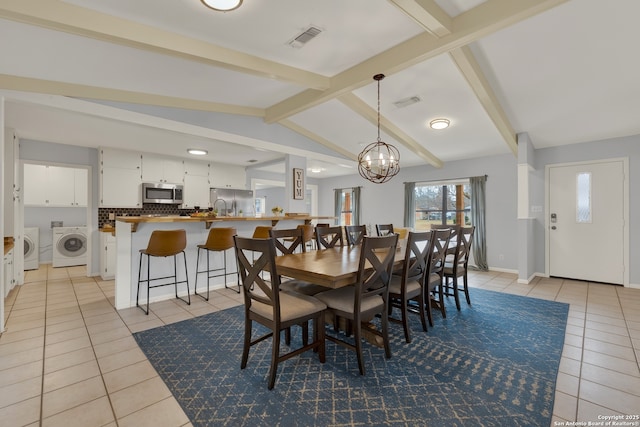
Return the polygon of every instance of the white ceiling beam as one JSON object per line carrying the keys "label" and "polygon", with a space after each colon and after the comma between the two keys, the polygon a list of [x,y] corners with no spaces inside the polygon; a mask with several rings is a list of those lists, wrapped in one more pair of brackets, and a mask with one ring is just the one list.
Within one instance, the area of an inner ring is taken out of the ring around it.
{"label": "white ceiling beam", "polygon": [[0,89],[65,96],[77,98],[95,99],[119,102],[177,108],[260,117],[264,117],[264,109],[188,99],[115,89],[54,81],[0,74]]}
{"label": "white ceiling beam", "polygon": [[388,0],[405,13],[408,16],[413,19],[429,33],[437,37],[441,37],[451,33],[453,30],[453,25],[452,18],[433,0]]}
{"label": "white ceiling beam", "polygon": [[482,71],[473,54],[469,48],[467,46],[450,51],[450,55],[479,100],[492,121],[514,155],[517,155],[517,143],[516,134],[489,83]]}
{"label": "white ceiling beam", "polygon": [[[461,72],[499,132],[514,155],[517,155],[517,141],[515,132],[484,74],[468,46],[452,49],[449,53],[457,67]],[[450,33],[452,28],[451,21],[446,19],[449,16],[445,14],[445,18],[441,18],[442,9],[431,0],[390,0],[404,11],[409,16],[431,33],[438,36],[444,36]]]}
{"label": "white ceiling beam", "polygon": [[[433,166],[438,168],[442,167],[443,162],[420,144],[385,117],[380,116],[380,129],[386,133],[427,162]],[[373,109],[358,97],[351,93],[340,95],[337,99],[377,127],[378,123],[378,112]]]}
{"label": "white ceiling beam", "polygon": [[312,140],[325,147],[342,155],[346,158],[357,162],[357,154],[351,152],[336,144],[335,144],[324,138],[293,122],[291,120],[286,119],[277,123],[288,128],[295,132]]}
{"label": "white ceiling beam", "polygon": [[325,89],[329,87],[329,81],[327,77],[215,45],[210,43],[94,11],[57,0],[1,0],[0,5],[0,17],[29,24],[135,48],[151,51],[175,57],[199,62],[266,78],[288,82],[307,88]]}
{"label": "white ceiling beam", "polygon": [[465,45],[563,3],[569,0],[489,0],[453,19],[453,32],[441,38],[437,38],[426,32],[422,33],[331,78],[331,85],[329,89],[323,90],[308,89],[281,102],[267,108],[265,119],[266,123],[273,123],[289,117],[361,87],[369,83],[372,75],[383,73],[388,76],[421,62]]}

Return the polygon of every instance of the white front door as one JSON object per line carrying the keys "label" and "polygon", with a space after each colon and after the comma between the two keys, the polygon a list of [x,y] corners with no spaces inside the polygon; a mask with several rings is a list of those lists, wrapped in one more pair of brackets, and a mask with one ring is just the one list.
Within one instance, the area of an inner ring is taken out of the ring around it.
{"label": "white front door", "polygon": [[547,222],[549,276],[618,284],[624,284],[628,239],[624,238],[627,228],[625,219],[626,213],[625,160],[610,160],[612,161],[562,165],[547,165],[549,208]]}

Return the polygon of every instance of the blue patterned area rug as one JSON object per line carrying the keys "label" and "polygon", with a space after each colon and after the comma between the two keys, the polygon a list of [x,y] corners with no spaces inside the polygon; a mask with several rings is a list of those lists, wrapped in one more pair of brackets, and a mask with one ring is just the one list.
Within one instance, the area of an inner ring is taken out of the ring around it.
{"label": "blue patterned area rug", "polygon": [[[417,315],[411,315],[413,343],[405,343],[401,324],[391,323],[392,348],[393,358],[386,360],[383,349],[364,344],[365,376],[359,375],[355,353],[327,341],[327,363],[320,364],[316,354],[309,352],[280,364],[274,390],[267,390],[271,340],[267,340],[251,348],[247,369],[240,369],[243,334],[243,307],[238,307],[134,334],[136,340],[195,426],[396,426],[547,426],[551,423],[556,377],[563,346],[568,309],[566,304],[471,288],[472,307],[463,302],[461,312],[456,311],[452,298],[447,302],[448,318],[443,319],[434,311],[434,326],[425,334],[421,329]],[[299,329],[294,329],[295,336],[299,338]]]}

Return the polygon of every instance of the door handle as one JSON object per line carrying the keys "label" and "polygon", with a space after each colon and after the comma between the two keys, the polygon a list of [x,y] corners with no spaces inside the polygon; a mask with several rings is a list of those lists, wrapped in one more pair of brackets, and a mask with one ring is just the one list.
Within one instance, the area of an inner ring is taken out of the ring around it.
{"label": "door handle", "polygon": [[556,226],[552,226],[551,228],[552,230],[556,230]]}

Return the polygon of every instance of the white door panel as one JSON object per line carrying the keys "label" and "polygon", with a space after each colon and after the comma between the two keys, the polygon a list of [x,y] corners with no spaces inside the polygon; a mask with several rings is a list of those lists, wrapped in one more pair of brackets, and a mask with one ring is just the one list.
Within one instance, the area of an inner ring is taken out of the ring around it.
{"label": "white door panel", "polygon": [[625,268],[625,215],[624,166],[623,161],[611,161],[549,167],[549,216],[547,220],[549,241],[549,274],[553,276],[608,283],[623,284]]}

